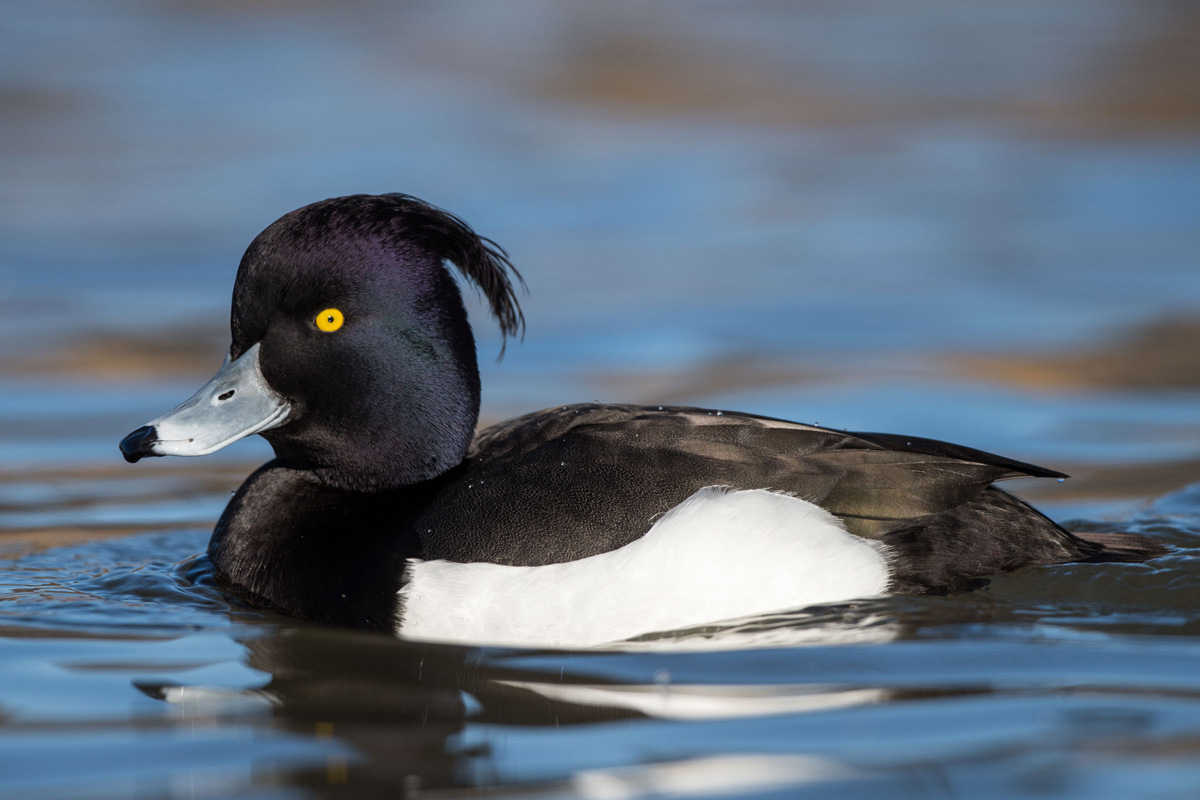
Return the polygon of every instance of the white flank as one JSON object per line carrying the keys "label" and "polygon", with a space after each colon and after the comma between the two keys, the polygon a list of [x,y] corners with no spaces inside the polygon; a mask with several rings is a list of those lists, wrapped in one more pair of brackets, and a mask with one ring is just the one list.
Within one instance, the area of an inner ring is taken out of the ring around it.
{"label": "white flank", "polygon": [[401,590],[402,620],[397,633],[412,638],[500,645],[580,647],[609,643],[652,632],[673,630],[727,619],[882,594],[890,580],[885,545],[848,534],[837,517],[804,500],[766,490],[730,490],[721,486],[700,490],[659,519],[644,537],[617,550],[575,561],[535,567],[410,560],[409,581]]}

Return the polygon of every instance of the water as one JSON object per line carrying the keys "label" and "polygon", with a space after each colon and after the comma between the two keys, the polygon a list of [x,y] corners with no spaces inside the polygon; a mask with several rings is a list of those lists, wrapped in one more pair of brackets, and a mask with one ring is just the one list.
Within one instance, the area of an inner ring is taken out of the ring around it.
{"label": "water", "polygon": [[[302,6],[55,2],[14,4],[0,37],[0,563],[0,794],[6,798],[494,796],[1017,797],[1181,797],[1200,791],[1200,332],[1200,157],[1193,49],[1200,23],[1189,7],[1120,2],[858,4],[854,6],[461,4],[310,3]],[[500,338],[477,311],[487,419],[582,399],[706,404],[843,427],[950,439],[1072,472],[1072,481],[1011,484],[1058,520],[1083,529],[1142,532],[1175,548],[1153,564],[1069,565],[1024,570],[959,596],[874,599],[671,633],[614,650],[575,653],[448,647],[320,628],[249,607],[215,589],[203,552],[212,524],[239,481],[269,454],[262,442],[243,442],[205,459],[123,464],[115,447],[121,435],[185,398],[222,360],[233,271],[248,240],[280,213],[325,196],[399,189],[448,207],[508,248],[529,283],[527,339],[494,364]]]}

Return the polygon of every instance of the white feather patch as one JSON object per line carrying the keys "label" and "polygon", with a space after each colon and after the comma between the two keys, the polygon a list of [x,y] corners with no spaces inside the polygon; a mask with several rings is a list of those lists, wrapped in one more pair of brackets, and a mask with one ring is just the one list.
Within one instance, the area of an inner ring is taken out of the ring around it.
{"label": "white feather patch", "polygon": [[652,632],[673,630],[727,619],[882,594],[889,581],[886,545],[847,533],[839,519],[809,501],[766,490],[730,490],[724,486],[701,489],[658,520],[643,537],[617,550],[570,562],[534,567],[518,567],[484,563],[409,560],[408,583],[400,590],[402,619],[397,632],[406,637],[480,644],[577,647],[609,643]]}

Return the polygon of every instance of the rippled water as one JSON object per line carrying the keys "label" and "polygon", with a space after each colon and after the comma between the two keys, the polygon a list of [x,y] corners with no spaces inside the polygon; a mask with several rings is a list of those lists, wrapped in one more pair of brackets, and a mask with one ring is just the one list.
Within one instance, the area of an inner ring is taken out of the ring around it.
{"label": "rippled water", "polygon": [[[388,4],[52,3],[15,4],[0,35],[0,483],[0,796],[17,798],[462,796],[1189,797],[1200,789],[1200,154],[1194,54],[1200,23],[1191,7],[1120,2],[855,4],[850,6],[671,4]],[[278,214],[326,195],[398,189],[447,206],[508,248],[529,282],[527,341],[493,364],[499,338],[479,315],[487,420],[566,401],[694,402],[855,429],[896,431],[952,440],[1072,472],[1072,481],[1012,484],[1058,520],[1081,529],[1142,532],[1174,548],[1150,564],[1068,565],[1024,570],[959,596],[874,599],[665,634],[612,649],[576,653],[449,647],[321,628],[257,610],[217,591],[202,551],[228,495],[269,450],[246,441],[208,458],[124,465],[115,448],[120,436],[183,399],[221,362],[230,285],[242,247]]]}

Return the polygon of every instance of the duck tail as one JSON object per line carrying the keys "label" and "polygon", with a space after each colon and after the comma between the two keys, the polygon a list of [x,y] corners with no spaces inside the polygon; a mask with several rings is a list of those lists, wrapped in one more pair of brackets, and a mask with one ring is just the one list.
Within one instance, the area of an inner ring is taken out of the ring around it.
{"label": "duck tail", "polygon": [[1089,563],[1118,562],[1143,562],[1167,554],[1171,548],[1144,536],[1130,533],[1100,533],[1084,531],[1071,531],[1074,536],[1097,547],[1096,551],[1082,561]]}

